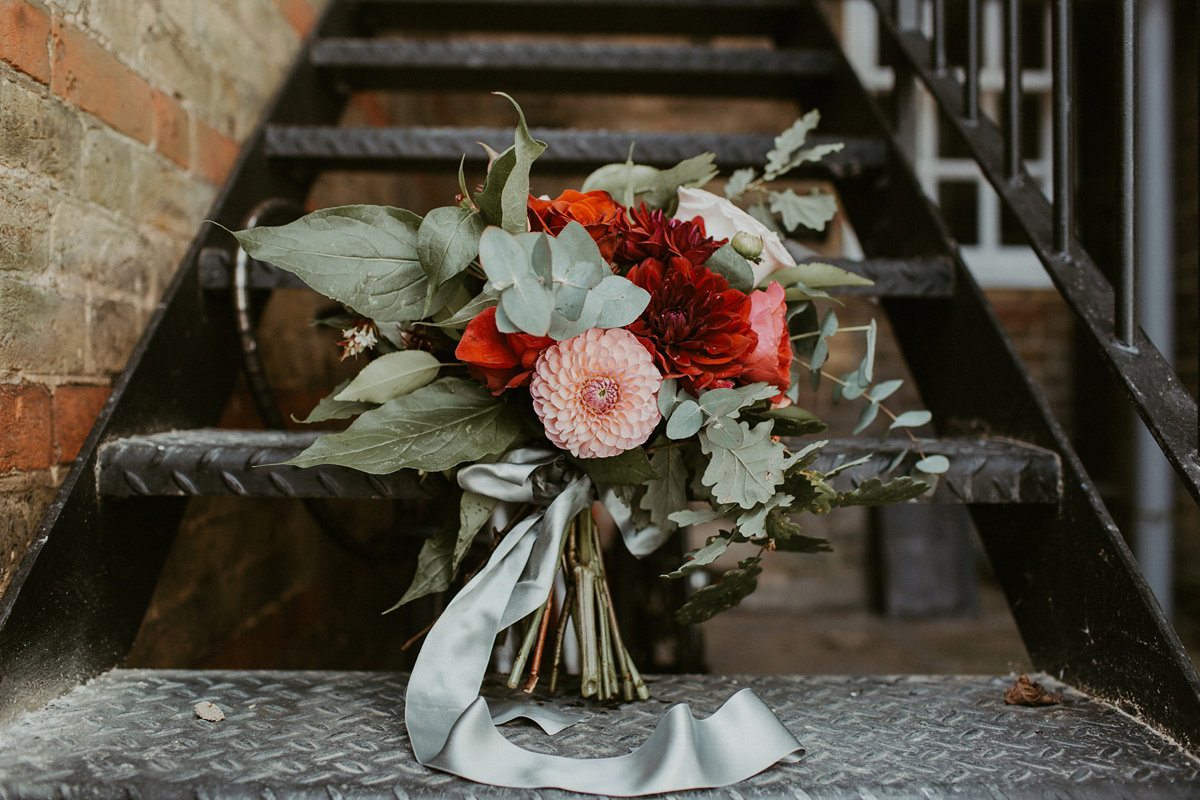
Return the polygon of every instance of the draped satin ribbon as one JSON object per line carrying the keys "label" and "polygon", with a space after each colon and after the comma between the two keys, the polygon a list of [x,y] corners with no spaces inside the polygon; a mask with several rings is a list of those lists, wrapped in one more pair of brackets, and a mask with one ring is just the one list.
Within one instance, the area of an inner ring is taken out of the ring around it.
{"label": "draped satin ribbon", "polygon": [[[486,784],[517,788],[554,787],[578,792],[616,796],[631,796],[723,786],[741,781],[804,749],[760,699],[747,689],[734,694],[714,715],[697,721],[684,703],[672,707],[643,745],[627,755],[594,759],[577,759],[527,751],[501,736],[494,720],[528,716],[552,732],[570,724],[570,717],[509,703],[493,710],[479,693],[497,634],[542,606],[551,591],[563,536],[572,519],[592,504],[596,488],[588,478],[565,465],[558,451],[528,447],[513,451],[498,463],[472,465],[459,470],[459,482],[463,489],[501,499],[498,514],[506,515],[505,503],[537,503],[545,507],[513,525],[477,575],[453,598],[427,636],[410,677],[405,704],[405,719],[413,749],[419,763]],[[663,534],[657,531],[634,539],[640,551]],[[601,496],[624,509],[627,524],[631,516],[614,494],[601,489]]]}

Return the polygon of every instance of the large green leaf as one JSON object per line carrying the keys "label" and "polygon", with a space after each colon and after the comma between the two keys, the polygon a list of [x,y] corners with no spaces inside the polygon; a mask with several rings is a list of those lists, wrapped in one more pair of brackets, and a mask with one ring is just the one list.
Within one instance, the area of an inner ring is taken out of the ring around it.
{"label": "large green leaf", "polygon": [[427,352],[416,350],[404,350],[384,355],[367,364],[335,399],[346,402],[360,401],[381,404],[411,392],[430,383],[437,375],[440,366],[438,358]]}
{"label": "large green leaf", "polygon": [[797,282],[811,289],[820,289],[843,286],[871,286],[875,282],[860,275],[830,264],[814,262],[809,262],[782,269],[770,274],[762,283],[777,282],[786,287]]}
{"label": "large green leaf", "polygon": [[518,114],[518,124],[516,128],[514,145],[515,161],[501,192],[500,201],[502,217],[502,227],[510,233],[524,232],[527,228],[527,202],[530,186],[530,172],[533,161],[547,148],[545,143],[535,139],[530,135],[522,109],[512,97],[501,92],[496,93],[511,101]]}
{"label": "large green leaf", "polygon": [[720,503],[725,504],[734,503],[747,509],[769,500],[783,481],[788,462],[784,446],[771,438],[772,422],[766,420],[752,429],[745,422],[739,423],[743,436],[743,445],[733,449],[721,447],[709,439],[706,429],[700,432],[700,442],[704,451],[710,455],[710,461],[702,479],[704,485],[709,486]]}
{"label": "large green leaf", "polygon": [[627,163],[612,163],[600,167],[587,177],[580,191],[585,192],[601,190],[608,192],[613,198],[622,199],[629,194],[632,186],[632,195],[641,194],[652,189],[661,170],[651,166]]}
{"label": "large green leaf", "polygon": [[338,464],[374,474],[388,474],[404,468],[439,471],[506,450],[519,433],[520,425],[517,413],[474,381],[457,378],[444,378],[363,414],[344,432],[322,436],[312,446],[287,463],[303,467],[321,464]]}
{"label": "large green leaf", "polygon": [[463,328],[481,312],[498,304],[501,293],[488,286],[463,306],[445,319],[423,323],[432,326],[459,329]]}
{"label": "large green leaf", "polygon": [[350,384],[351,380],[347,379],[340,384],[328,395],[320,400],[316,407],[302,420],[296,421],[307,424],[336,419],[344,419],[356,416],[377,406],[373,403],[365,402],[342,401],[335,398]]}
{"label": "large green leaf", "polygon": [[436,208],[429,212],[422,222],[418,231],[418,255],[428,278],[427,303],[431,304],[439,290],[447,281],[463,272],[478,255],[479,238],[486,226],[482,216],[476,212],[455,206]]}
{"label": "large green leaf", "polygon": [[412,601],[433,593],[444,591],[450,587],[454,573],[453,557],[457,537],[454,528],[448,526],[441,529],[425,541],[418,556],[418,561],[412,582],[408,589],[398,602],[383,613],[389,613]]}
{"label": "large green leaf", "polygon": [[485,221],[490,225],[503,226],[502,192],[516,164],[517,156],[515,147],[510,147],[502,153],[492,158],[482,190],[474,196],[475,203]]}
{"label": "large green leaf", "polygon": [[252,228],[234,234],[250,257],[273,264],[296,274],[315,290],[376,321],[391,323],[413,321],[425,315],[427,280],[419,259],[417,240],[421,218],[409,211],[382,206],[356,205],[319,210],[284,226]]}
{"label": "large green leaf", "polygon": [[757,588],[757,577],[762,571],[759,557],[753,557],[740,561],[737,568],[724,573],[717,583],[705,587],[696,592],[675,614],[675,620],[682,625],[696,624],[707,620],[724,611],[737,606],[742,600]]}
{"label": "large green leaf", "polygon": [[616,456],[604,458],[578,458],[571,455],[570,460],[582,469],[596,484],[629,485],[639,485],[645,482],[659,477],[658,472],[651,466],[651,462],[642,447],[635,447]]}
{"label": "large green leaf", "polygon": [[640,502],[641,508],[649,512],[653,523],[662,529],[673,530],[677,525],[670,519],[670,515],[686,508],[687,502],[686,490],[687,474],[680,447],[666,447],[655,452],[650,459],[650,465],[659,477],[648,482],[647,489]]}

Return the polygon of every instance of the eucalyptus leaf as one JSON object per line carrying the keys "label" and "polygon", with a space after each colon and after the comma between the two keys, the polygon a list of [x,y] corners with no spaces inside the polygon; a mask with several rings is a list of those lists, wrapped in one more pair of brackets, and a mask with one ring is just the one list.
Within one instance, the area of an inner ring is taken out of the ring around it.
{"label": "eucalyptus leaf", "polygon": [[770,274],[761,284],[765,289],[765,285],[773,281],[779,283],[785,287],[792,283],[800,283],[809,288],[818,289],[846,286],[874,286],[874,281],[855,273],[830,264],[815,262],[806,262],[792,267],[787,267]]}
{"label": "eucalyptus leaf", "polygon": [[877,334],[877,323],[873,317],[867,325],[865,354],[860,366],[859,371],[864,385],[869,384],[873,381],[873,373],[875,357],[875,350]]}
{"label": "eucalyptus leaf", "polygon": [[373,403],[365,402],[350,402],[338,400],[336,396],[350,384],[351,380],[347,379],[341,383],[328,395],[319,401],[316,407],[302,420],[293,419],[304,424],[308,424],[335,419],[344,419],[356,416],[377,406]]}
{"label": "eucalyptus leaf", "polygon": [[577,321],[572,322],[560,317],[554,317],[548,335],[560,341],[572,338],[596,327],[605,329],[624,327],[637,319],[649,303],[650,297],[648,292],[622,277],[610,274],[588,292],[581,315]]}
{"label": "eucalyptus leaf", "polygon": [[616,485],[637,485],[662,477],[652,466],[649,458],[641,447],[634,447],[616,456],[604,458],[581,458],[569,456],[570,460],[586,473],[594,483]]}
{"label": "eucalyptus leaf", "polygon": [[899,414],[889,427],[889,430],[902,427],[919,427],[929,423],[932,418],[931,412],[924,410],[913,410],[904,412]]}
{"label": "eucalyptus leaf", "polygon": [[877,416],[879,408],[879,403],[872,401],[867,404],[863,409],[855,426],[852,433],[856,435],[867,428],[874,420]]}
{"label": "eucalyptus leaf", "polygon": [[751,402],[739,391],[729,388],[718,388],[709,390],[701,393],[698,399],[699,405],[704,412],[710,416],[722,416],[734,414],[740,409]]}
{"label": "eucalyptus leaf", "polygon": [[740,561],[737,568],[724,573],[717,583],[705,587],[696,592],[674,615],[676,621],[682,625],[696,624],[708,620],[720,613],[736,606],[757,588],[757,577],[762,571],[759,557],[753,557]]}
{"label": "eucalyptus leaf", "polygon": [[884,381],[871,387],[865,395],[872,400],[878,402],[883,400],[892,395],[903,383],[903,379],[891,379],[893,380]]}
{"label": "eucalyptus leaf", "polygon": [[661,384],[657,396],[657,404],[660,414],[663,419],[669,419],[672,413],[678,404],[683,398],[677,396],[678,388],[678,381],[674,378],[666,378]]}
{"label": "eucalyptus leaf", "polygon": [[488,227],[482,234],[480,240],[480,261],[492,287],[500,292],[499,304],[508,320],[523,332],[537,336],[545,336],[549,330],[553,301],[549,292],[534,271],[529,253],[513,235],[497,227]]}
{"label": "eucalyptus leaf", "polygon": [[732,542],[731,538],[724,536],[716,536],[703,547],[690,554],[690,558],[672,572],[661,576],[665,578],[674,579],[684,577],[711,563],[724,554]]}
{"label": "eucalyptus leaf", "polygon": [[407,322],[419,319],[426,314],[427,278],[419,258],[417,243],[421,218],[409,211],[382,206],[357,205],[322,209],[282,226],[254,228],[234,233],[248,255],[292,272],[317,291],[349,307],[361,315],[385,323]]}
{"label": "eucalyptus leaf", "polygon": [[699,405],[688,397],[677,404],[668,420],[667,426],[665,431],[667,436],[672,439],[685,439],[697,433],[704,423],[705,419]]}
{"label": "eucalyptus leaf", "polygon": [[571,220],[557,236],[549,240],[553,253],[551,278],[555,297],[555,312],[569,321],[578,321],[582,315],[588,292],[612,273],[591,236],[580,223]]}
{"label": "eucalyptus leaf", "polygon": [[939,475],[944,473],[949,469],[950,463],[946,456],[935,454],[924,458],[918,461],[915,465],[916,469],[931,475]]}
{"label": "eucalyptus leaf", "polygon": [[418,254],[429,281],[427,304],[431,305],[437,293],[447,281],[463,272],[478,255],[479,238],[486,226],[481,214],[455,206],[436,208],[429,212],[422,222],[418,231]]}
{"label": "eucalyptus leaf", "polygon": [[286,463],[302,467],[324,464],[337,464],[373,474],[388,474],[404,468],[439,471],[503,451],[512,444],[520,431],[519,417],[513,409],[492,395],[479,383],[459,378],[444,378],[364,413],[343,432],[321,436],[313,445]]}
{"label": "eucalyptus leaf", "polygon": [[743,400],[741,408],[763,400],[768,400],[774,398],[779,392],[778,388],[770,384],[763,382],[757,382],[732,389],[742,395]]}
{"label": "eucalyptus leaf", "polygon": [[668,447],[657,451],[651,457],[650,462],[652,469],[660,476],[646,482],[646,491],[641,498],[640,507],[649,512],[653,524],[665,530],[674,530],[676,525],[671,518],[672,514],[686,508],[687,502],[686,488],[687,474],[680,447]]}
{"label": "eucalyptus leaf", "polygon": [[837,212],[837,201],[834,196],[815,189],[808,195],[798,195],[790,188],[782,192],[770,192],[769,199],[771,211],[782,215],[783,225],[789,232],[801,225],[817,231],[823,230],[826,224]]}
{"label": "eucalyptus leaf", "polygon": [[742,292],[749,293],[754,287],[753,268],[750,262],[736,251],[731,244],[727,243],[714,252],[704,264],[706,268],[726,278],[730,287]]}
{"label": "eucalyptus leaf", "polygon": [[868,478],[852,492],[840,494],[834,505],[839,506],[877,506],[902,502],[919,497],[931,489],[928,483],[905,476],[893,479],[885,484],[877,477]]}

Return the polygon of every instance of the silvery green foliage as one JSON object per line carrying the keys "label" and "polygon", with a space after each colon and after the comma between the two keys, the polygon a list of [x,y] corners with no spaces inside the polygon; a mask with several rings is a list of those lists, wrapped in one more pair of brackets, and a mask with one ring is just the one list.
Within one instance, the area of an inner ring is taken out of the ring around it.
{"label": "silvery green foliage", "polygon": [[520,331],[537,336],[549,336],[561,342],[596,327],[607,328],[622,327],[635,321],[650,301],[649,293],[622,277],[613,275],[591,237],[579,223],[571,221],[556,238],[543,233],[510,234],[499,228],[487,228],[479,239],[480,263],[489,280],[489,287],[500,295],[496,326],[506,334]]}
{"label": "silvery green foliage", "polygon": [[762,571],[760,564],[761,558],[757,556],[741,560],[736,568],[725,572],[718,581],[697,591],[675,614],[676,621],[683,625],[697,624],[711,618],[717,614],[736,606],[757,588],[757,577]]}
{"label": "silvery green foliage", "polygon": [[455,206],[432,209],[425,217],[418,230],[418,254],[428,279],[428,287],[425,316],[439,291],[447,282],[463,273],[477,257],[480,236],[486,226],[483,217],[479,213]]}
{"label": "silvery green foliage", "polygon": [[793,231],[801,225],[814,230],[823,230],[826,224],[836,213],[838,208],[836,198],[831,195],[814,189],[807,195],[798,195],[790,188],[782,192],[771,192],[769,196],[770,208],[772,212],[781,214],[784,227],[789,231]]}
{"label": "silvery green foliage", "polygon": [[337,419],[346,419],[360,414],[376,407],[376,403],[338,400],[337,396],[350,384],[351,378],[341,383],[328,395],[320,400],[317,405],[303,420],[294,420],[307,424]]}
{"label": "silvery green foliage", "polygon": [[440,368],[437,358],[428,352],[416,350],[403,350],[384,355],[368,363],[349,384],[336,395],[335,400],[346,402],[366,402],[380,404],[409,393],[431,382],[436,376]]}
{"label": "silvery green foliage", "polygon": [[609,164],[601,167],[588,176],[580,190],[584,192],[599,190],[606,191],[615,198],[621,198],[624,205],[631,208],[635,197],[641,197],[641,201],[650,209],[662,209],[669,214],[673,213],[677,200],[677,193],[680,188],[696,188],[704,186],[717,176],[718,171],[714,165],[714,156],[709,152],[682,161],[668,170],[632,163],[632,153],[628,162]]}
{"label": "silvery green foliage", "polygon": [[475,195],[475,203],[486,223],[499,226],[510,233],[519,233],[525,231],[527,226],[527,201],[530,185],[530,173],[533,162],[546,148],[545,143],[535,139],[530,135],[522,110],[515,100],[505,93],[496,92],[511,101],[519,115],[514,137],[514,145],[495,157],[492,162],[482,191]]}

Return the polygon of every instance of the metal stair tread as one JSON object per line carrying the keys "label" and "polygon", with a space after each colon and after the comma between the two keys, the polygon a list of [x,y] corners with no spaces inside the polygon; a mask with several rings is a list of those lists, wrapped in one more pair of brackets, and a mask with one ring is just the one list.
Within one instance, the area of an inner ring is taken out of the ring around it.
{"label": "metal stair tread", "polygon": [[[329,465],[301,468],[281,464],[312,444],[321,432],[197,429],[123,438],[101,445],[97,466],[97,485],[100,493],[113,496],[232,496],[402,498],[425,497],[412,471],[402,471],[387,475],[370,475],[345,467]],[[1059,457],[1051,451],[1005,438],[920,440],[926,455],[943,454],[952,462],[928,499],[934,503],[1054,503],[1061,493]],[[837,476],[833,486],[845,492],[874,476],[885,480],[908,473],[920,456],[905,438],[883,440],[835,439],[823,451],[814,468],[826,472],[857,458],[871,456],[870,460]],[[905,450],[902,463],[889,472],[888,467]]]}
{"label": "metal stair tread", "polygon": [[[1200,762],[1151,729],[1107,704],[1065,687],[1063,704],[1036,708],[1005,706],[1003,695],[1013,676],[679,676],[651,679],[652,700],[614,708],[588,707],[593,716],[552,738],[528,724],[503,726],[504,735],[526,747],[578,757],[620,756],[644,740],[670,703],[685,702],[705,716],[737,690],[751,687],[798,737],[808,751],[797,763],[777,765],[735,786],[687,793],[693,798],[816,798],[820,800],[915,797],[1078,798],[1190,796],[1200,778]],[[0,797],[307,798],[468,798],[579,797],[559,790],[522,792],[477,784],[419,766],[411,754],[403,718],[406,674],[381,672],[117,670],[106,673],[0,732]],[[227,717],[217,724],[199,720],[192,709],[200,700],[215,703]],[[537,703],[578,708],[580,702],[569,693],[556,698],[535,697]],[[491,681],[483,690],[490,696],[509,693]]]}
{"label": "metal stair tread", "polygon": [[558,0],[356,0],[357,18],[365,29],[514,31],[529,30],[581,33],[655,33],[675,35],[705,35],[717,30],[727,35],[775,36],[786,25],[795,23],[803,9],[793,0],[569,0],[565,2]]}
{"label": "metal stair tread", "polygon": [[794,97],[796,79],[833,76],[840,63],[835,53],[815,50],[732,47],[616,44],[587,42],[513,41],[435,41],[389,38],[331,38],[316,41],[309,50],[309,63],[356,87],[392,90],[424,89],[433,84],[443,89],[476,87],[482,79],[490,86],[504,86],[509,91],[615,92]]}
{"label": "metal stair tread", "polygon": [[[274,125],[266,127],[266,154],[269,158],[317,164],[322,167],[344,169],[456,168],[465,153],[468,166],[482,169],[488,158],[479,141],[501,151],[512,144],[512,129],[437,127],[396,127],[360,128],[316,125]],[[720,168],[766,165],[766,152],[773,147],[773,135],[615,131],[532,128],[531,134],[549,146],[536,162],[540,171],[584,171],[607,163],[626,162],[632,143],[634,161],[665,168],[706,151],[713,153]],[[848,177],[885,166],[886,148],[882,140],[866,137],[812,136],[809,144],[844,143],[842,151],[827,155],[821,163],[803,166],[795,174],[802,176],[820,174]]]}

